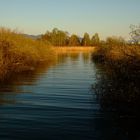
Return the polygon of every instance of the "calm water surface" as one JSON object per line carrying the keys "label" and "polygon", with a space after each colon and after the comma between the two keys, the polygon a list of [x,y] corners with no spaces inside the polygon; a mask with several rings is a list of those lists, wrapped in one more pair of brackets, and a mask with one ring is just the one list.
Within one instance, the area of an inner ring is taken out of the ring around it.
{"label": "calm water surface", "polygon": [[[85,54],[79,53],[77,54],[65,54],[59,56],[57,63],[53,64],[50,66],[42,66],[33,72],[24,73],[12,76],[9,80],[4,83],[1,83],[0,88],[0,140],[26,140],[30,139],[61,140],[123,140],[133,138],[138,135],[139,132],[137,128],[131,127],[132,135],[129,135],[129,129],[125,129],[135,124],[132,120],[130,126],[128,123],[121,125],[120,120],[116,119],[113,113],[105,112],[101,109],[99,100],[93,90],[91,90],[91,86],[97,81],[96,73],[98,70],[95,65],[91,62],[90,58],[90,54]],[[129,118],[133,120],[135,119]]]}

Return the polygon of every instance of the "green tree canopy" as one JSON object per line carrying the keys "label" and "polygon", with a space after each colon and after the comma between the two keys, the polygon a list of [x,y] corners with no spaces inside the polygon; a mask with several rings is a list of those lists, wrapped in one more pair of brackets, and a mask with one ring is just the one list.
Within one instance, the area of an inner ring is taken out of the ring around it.
{"label": "green tree canopy", "polygon": [[100,39],[98,33],[94,33],[96,34],[92,36],[94,37],[91,38],[91,45],[94,46],[98,46],[100,42]]}
{"label": "green tree canopy", "polygon": [[52,31],[52,32],[47,31],[43,36],[42,34],[42,39],[45,40],[49,41],[52,45],[57,46],[63,46],[68,45],[68,33],[57,29],[58,28],[54,28]]}
{"label": "green tree canopy", "polygon": [[74,34],[70,36],[72,37],[69,38],[69,46],[80,46],[80,40],[78,36]]}
{"label": "green tree canopy", "polygon": [[121,37],[111,36],[113,37],[109,37],[106,39],[106,43],[110,45],[111,46],[120,46],[121,44],[121,46],[124,45],[125,45],[125,40]]}
{"label": "green tree canopy", "polygon": [[90,37],[88,33],[85,33],[81,43],[82,46],[90,46],[91,44],[91,42]]}

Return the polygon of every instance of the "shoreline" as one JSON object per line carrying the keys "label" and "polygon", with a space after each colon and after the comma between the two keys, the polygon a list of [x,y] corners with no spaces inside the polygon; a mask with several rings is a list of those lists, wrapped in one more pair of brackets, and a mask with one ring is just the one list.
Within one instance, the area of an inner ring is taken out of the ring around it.
{"label": "shoreline", "polygon": [[62,47],[58,46],[59,47],[54,46],[52,47],[56,53],[70,53],[68,52],[72,53],[83,52],[93,52],[95,49],[95,47],[88,46],[82,47],[84,46],[63,46],[65,47],[61,46]]}

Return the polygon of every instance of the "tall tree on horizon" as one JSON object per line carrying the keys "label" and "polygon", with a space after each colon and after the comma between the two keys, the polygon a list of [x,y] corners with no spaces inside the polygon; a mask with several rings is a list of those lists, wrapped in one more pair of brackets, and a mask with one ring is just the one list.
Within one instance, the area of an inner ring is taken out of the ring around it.
{"label": "tall tree on horizon", "polygon": [[52,32],[47,31],[43,36],[42,34],[42,39],[45,40],[49,41],[52,45],[57,46],[64,46],[68,45],[68,40],[69,36],[68,38],[68,32],[62,31],[56,28],[55,27],[52,31]]}
{"label": "tall tree on horizon", "polygon": [[94,46],[98,46],[100,42],[100,39],[98,33],[94,33],[96,34],[92,36],[94,37],[91,38],[91,45]]}
{"label": "tall tree on horizon", "polygon": [[69,38],[69,46],[80,46],[80,40],[78,36],[74,34],[70,36],[72,37]]}
{"label": "tall tree on horizon", "polygon": [[130,33],[131,37],[133,41],[133,43],[138,44],[140,44],[140,24],[138,25],[130,25],[131,32]]}
{"label": "tall tree on horizon", "polygon": [[90,46],[91,44],[91,42],[90,37],[88,33],[85,33],[81,43],[82,46]]}

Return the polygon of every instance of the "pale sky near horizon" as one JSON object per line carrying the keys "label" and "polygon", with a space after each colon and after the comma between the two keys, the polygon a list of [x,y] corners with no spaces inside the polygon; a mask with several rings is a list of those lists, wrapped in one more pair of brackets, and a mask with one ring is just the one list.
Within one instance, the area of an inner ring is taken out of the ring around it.
{"label": "pale sky near horizon", "polygon": [[44,33],[48,30],[52,30],[55,26],[56,27],[62,30],[68,31],[69,33],[73,33],[77,34],[81,36],[86,32],[92,35],[97,32],[99,33],[102,38],[113,35],[117,36],[121,36],[128,39],[130,30],[129,27],[131,23],[136,25],[140,23],[140,0],[0,0],[0,26],[7,27],[13,29],[17,29],[22,32],[30,34],[40,34]]}

